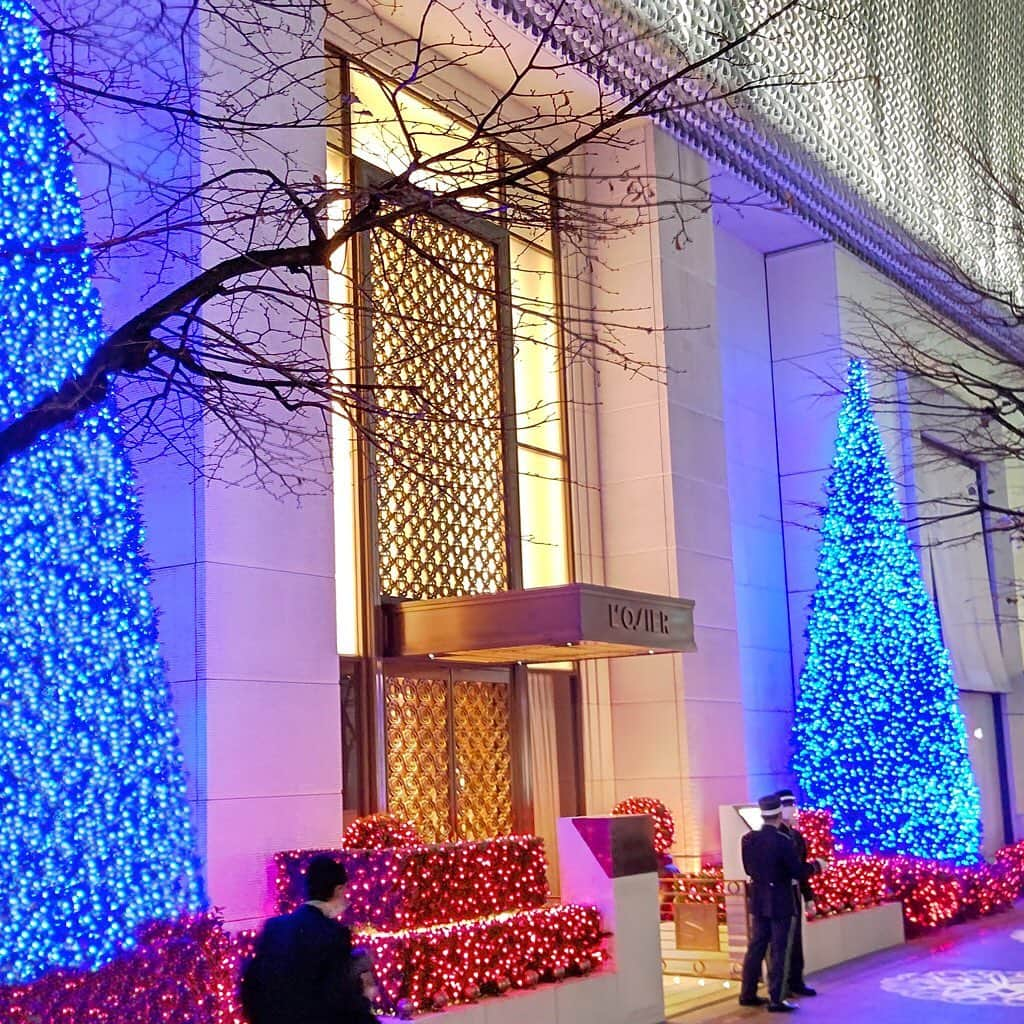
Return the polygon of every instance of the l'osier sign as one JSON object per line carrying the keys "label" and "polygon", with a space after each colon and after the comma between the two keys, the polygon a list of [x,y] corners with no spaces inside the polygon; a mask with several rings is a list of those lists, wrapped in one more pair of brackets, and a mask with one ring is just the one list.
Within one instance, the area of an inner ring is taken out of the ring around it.
{"label": "l'osier sign", "polygon": [[609,627],[614,630],[620,629],[627,632],[636,633],[642,632],[664,636],[671,636],[670,615],[666,609],[645,604],[609,601],[608,606]]}

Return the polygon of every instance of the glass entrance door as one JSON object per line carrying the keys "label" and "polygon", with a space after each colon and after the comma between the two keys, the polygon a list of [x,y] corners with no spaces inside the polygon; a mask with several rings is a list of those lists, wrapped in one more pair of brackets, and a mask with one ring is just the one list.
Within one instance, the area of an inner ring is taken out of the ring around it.
{"label": "glass entrance door", "polygon": [[512,832],[513,824],[512,797],[512,674],[504,670],[386,664],[384,685],[387,798],[390,812],[413,822],[426,842],[483,839]]}
{"label": "glass entrance door", "polygon": [[968,739],[968,749],[974,776],[980,790],[983,833],[982,853],[989,858],[1004,844],[1003,783],[996,726],[994,694],[983,692],[960,691],[959,704],[964,716]]}

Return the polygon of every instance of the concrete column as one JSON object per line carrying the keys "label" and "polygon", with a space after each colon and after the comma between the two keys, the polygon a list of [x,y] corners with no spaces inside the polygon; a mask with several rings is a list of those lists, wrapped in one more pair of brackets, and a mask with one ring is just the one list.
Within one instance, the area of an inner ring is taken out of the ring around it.
{"label": "concrete column", "polygon": [[[605,181],[619,174],[623,191],[647,175],[657,207],[637,212],[638,224],[608,245],[595,262],[593,273],[596,330],[644,366],[639,373],[602,365],[600,373],[598,428],[606,583],[610,585],[695,598],[697,655],[619,659],[609,664],[616,799],[638,794],[658,797],[672,809],[677,821],[677,849],[693,856],[717,851],[717,805],[744,799],[747,789],[731,547],[720,363],[715,329],[714,246],[710,217],[693,206],[693,184],[707,179],[706,164],[652,125],[635,126],[628,148],[607,149],[590,166]],[[685,225],[672,217],[674,204],[687,212]]]}
{"label": "concrete column", "polygon": [[[570,500],[573,541],[573,579],[600,584],[606,583],[604,556],[599,445],[598,390],[599,368],[587,358],[568,359],[565,372],[567,436],[571,471]],[[609,813],[615,802],[615,772],[608,663],[598,660],[578,663],[581,699],[581,733],[585,808],[588,814]],[[575,247],[567,247],[562,264],[564,302],[568,310],[575,311],[582,318],[595,304],[585,254]],[[573,158],[572,173],[560,183],[575,202],[585,203],[587,160],[581,153]]]}
{"label": "concrete column", "polygon": [[[270,856],[278,849],[337,845],[342,829],[340,711],[335,610],[333,523],[328,433],[312,419],[305,425],[314,439],[307,452],[310,481],[303,496],[231,485],[245,470],[245,457],[217,463],[202,487],[202,542],[197,573],[205,614],[196,676],[206,735],[206,768],[201,799],[206,801],[206,855],[211,900],[224,907],[229,925],[248,926],[271,909],[273,892],[267,869]],[[286,9],[262,14],[267,52],[279,53],[283,87],[261,84],[265,96],[252,114],[266,123],[292,123],[302,110],[317,111],[324,102],[323,45],[317,27],[297,22]],[[247,139],[241,152],[237,140],[213,131],[203,139],[202,158],[208,174],[224,165],[270,167],[299,179],[326,176],[327,145],[323,127],[314,126],[264,138],[258,147]],[[229,95],[219,54],[243,51],[226,19],[211,14],[204,24],[203,72],[208,90]],[[302,345],[312,357],[326,358],[318,323],[281,324],[279,335],[255,309],[251,329],[259,331],[265,347]],[[216,424],[206,423],[206,450],[211,461],[217,452]],[[272,419],[285,412],[269,404],[262,412]]]}
{"label": "concrete column", "polygon": [[[1013,690],[1003,700],[1003,734],[1006,747],[1010,808],[1015,841],[1020,841],[1024,836],[1024,616],[1021,612],[1024,601],[1019,581],[1024,578],[1024,547],[1016,543],[1010,546],[1009,557],[1012,567],[1001,610],[1006,612],[1000,631],[1004,656]],[[1017,461],[1006,460],[1005,466],[1007,505],[1012,508],[1024,508],[1024,467]]]}
{"label": "concrete column", "polygon": [[[865,355],[857,307],[885,309],[896,300],[894,287],[858,260],[830,242],[818,242],[766,256],[767,280],[787,579],[794,672],[798,679],[806,653],[805,631],[809,602],[816,584],[816,565],[820,546],[818,509],[825,503],[824,487],[829,475],[849,358]],[[872,379],[872,395],[880,400],[873,410],[885,443],[889,464],[905,505],[913,501],[913,473],[907,441],[906,408],[896,397],[897,381],[889,374]]]}
{"label": "concrete column", "polygon": [[[162,614],[161,628],[189,763],[210,897],[233,927],[252,926],[273,910],[273,884],[268,870],[271,854],[280,849],[336,845],[342,826],[339,684],[336,635],[332,512],[326,431],[309,423],[323,442],[313,442],[307,454],[312,481],[302,497],[270,478],[270,488],[238,486],[249,470],[244,454],[222,459],[223,427],[209,416],[196,426],[204,477],[196,483],[168,476],[165,496],[147,492],[147,516],[165,521],[159,532],[169,538],[168,524],[182,523],[177,549],[164,548],[155,587]],[[238,139],[211,130],[200,139],[200,169],[207,178],[225,167],[269,167],[297,177],[325,174],[326,145],[322,129],[313,128],[285,132],[261,147],[247,137],[243,153]],[[275,14],[263,15],[269,42],[287,70],[289,85],[262,102],[253,115],[269,123],[293,121],[303,101],[322,102],[322,50],[314,25],[296,32],[286,11]],[[201,72],[208,95],[232,95],[231,87],[244,88],[245,75],[238,58],[224,66],[222,52],[243,53],[225,19],[203,17]],[[234,324],[259,333],[266,347],[306,345],[310,354],[322,353],[322,339],[313,324],[305,339],[288,323],[276,335],[264,317]],[[219,243],[203,252],[204,263],[216,260],[231,246],[230,229],[223,229]],[[303,97],[291,78],[300,79],[304,61],[309,95]],[[271,422],[284,413],[270,403],[259,412]],[[228,314],[223,307],[210,312],[215,317]]]}
{"label": "concrete column", "polygon": [[768,297],[764,254],[722,228],[715,232],[717,314],[722,367],[731,522],[749,793],[751,799],[789,783],[794,692],[779,481],[772,352],[768,318]]}
{"label": "concrete column", "polygon": [[794,676],[798,678],[806,653],[805,631],[809,602],[816,583],[816,566],[819,547],[818,510],[824,501],[824,488],[832,458],[845,360],[840,330],[834,244],[821,242],[766,256],[767,288],[778,444],[778,459]]}

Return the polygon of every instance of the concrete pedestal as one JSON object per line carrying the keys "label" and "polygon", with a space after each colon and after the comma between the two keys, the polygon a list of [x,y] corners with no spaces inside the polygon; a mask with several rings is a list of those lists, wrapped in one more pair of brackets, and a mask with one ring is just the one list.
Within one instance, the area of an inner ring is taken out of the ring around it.
{"label": "concrete pedestal", "polygon": [[610,1024],[657,1024],[664,1019],[664,999],[661,964],[659,894],[656,857],[653,845],[653,825],[647,815],[559,819],[558,838],[563,902],[598,906],[605,929],[612,933],[609,943],[614,992],[589,1020],[606,1021]]}
{"label": "concrete pedestal", "polygon": [[871,953],[903,944],[905,940],[901,903],[890,903],[879,906],[804,923],[805,973],[811,973]]}
{"label": "concrete pedestal", "polygon": [[558,840],[563,902],[598,906],[604,929],[613,933],[608,944],[612,961],[592,975],[540,987],[416,1017],[416,1024],[572,1024],[662,1024],[665,1018],[661,967],[657,868],[651,819],[643,815],[559,819]]}

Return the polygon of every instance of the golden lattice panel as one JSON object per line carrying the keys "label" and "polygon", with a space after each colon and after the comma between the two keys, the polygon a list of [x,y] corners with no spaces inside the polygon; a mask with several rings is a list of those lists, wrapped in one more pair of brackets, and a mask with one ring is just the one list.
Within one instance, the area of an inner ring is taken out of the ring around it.
{"label": "golden lattice panel", "polygon": [[510,833],[512,829],[511,694],[508,683],[457,680],[453,688],[453,705],[456,760],[456,817],[459,839],[478,840]]}
{"label": "golden lattice panel", "polygon": [[417,679],[402,677],[388,677],[385,684],[388,807],[390,812],[413,823],[426,842],[441,842],[450,838],[450,771],[448,682],[444,679]]}
{"label": "golden lattice panel", "polygon": [[382,595],[418,599],[490,592],[507,588],[506,536],[501,419],[502,409],[495,248],[476,236],[430,217],[417,216],[371,233],[370,254],[372,277],[372,341],[378,402],[387,411],[374,419],[380,588]]}

